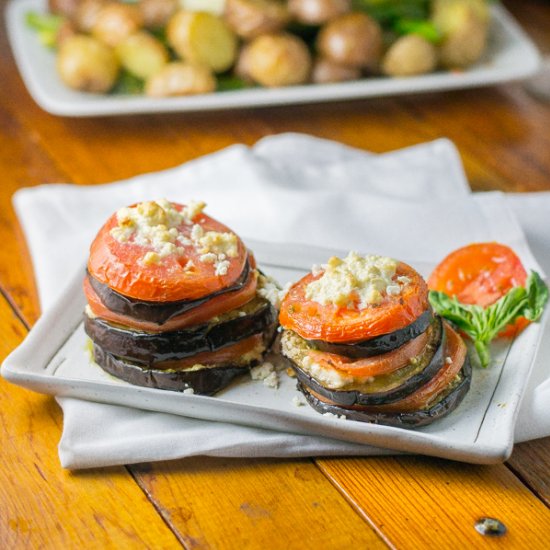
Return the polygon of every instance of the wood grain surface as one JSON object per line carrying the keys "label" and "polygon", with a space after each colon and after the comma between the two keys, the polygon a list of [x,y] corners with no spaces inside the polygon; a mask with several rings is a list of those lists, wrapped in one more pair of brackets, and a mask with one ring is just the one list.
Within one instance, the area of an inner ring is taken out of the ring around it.
{"label": "wood grain surface", "polygon": [[[61,412],[53,399],[11,386],[2,380],[0,384],[2,467],[0,471],[0,548],[331,548],[473,548],[495,546],[506,548],[548,548],[550,517],[550,438],[518,445],[506,466],[474,466],[417,457],[349,459],[267,460],[200,458],[74,473],[60,469],[56,448],[62,425]],[[14,65],[2,20],[0,27],[0,162],[0,361],[21,341],[40,313],[29,255],[11,204],[12,194],[21,187],[56,182],[93,185],[167,168],[236,143],[252,144],[260,138],[280,132],[305,132],[378,153],[445,136],[453,140],[460,152],[473,190],[550,191],[550,105],[532,98],[519,83],[481,89],[321,105],[209,113],[74,119],[56,117],[42,111],[29,96]],[[545,52],[550,52],[550,4],[541,0],[505,2]],[[505,522],[509,532],[501,539],[485,539],[474,530],[474,522],[481,516],[493,516]]]}

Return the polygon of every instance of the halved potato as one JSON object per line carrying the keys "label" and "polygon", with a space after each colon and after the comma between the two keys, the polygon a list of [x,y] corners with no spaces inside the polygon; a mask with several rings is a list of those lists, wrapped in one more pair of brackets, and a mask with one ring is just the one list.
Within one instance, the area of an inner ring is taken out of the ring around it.
{"label": "halved potato", "polygon": [[214,76],[209,68],[203,65],[199,65],[185,62],[172,62],[167,64],[146,81],[145,90],[146,95],[154,97],[162,97],[199,94],[214,92],[216,88],[216,81]]}
{"label": "halved potato", "polygon": [[168,62],[169,58],[168,52],[161,42],[146,31],[140,31],[128,37],[116,46],[115,51],[122,65],[127,71],[141,79],[146,79],[156,73]]}
{"label": "halved potato", "polygon": [[171,17],[179,8],[178,0],[139,0],[138,7],[143,17],[145,27],[151,29],[159,29],[165,26]]}
{"label": "halved potato", "polygon": [[237,53],[237,38],[221,18],[206,12],[191,12],[180,10],[170,20],[167,27],[167,38],[170,44],[181,58],[192,63],[204,64],[215,72],[222,72],[228,69],[234,64]]}
{"label": "halved potato", "polygon": [[358,68],[351,67],[338,64],[330,60],[322,58],[317,58],[315,61],[312,72],[312,81],[316,84],[341,82],[360,79],[361,75],[361,70]]}
{"label": "halved potato", "polygon": [[384,56],[382,64],[382,71],[387,75],[397,77],[418,75],[428,73],[434,70],[437,64],[437,52],[435,46],[422,37],[415,34],[411,34],[400,37],[393,43]]}

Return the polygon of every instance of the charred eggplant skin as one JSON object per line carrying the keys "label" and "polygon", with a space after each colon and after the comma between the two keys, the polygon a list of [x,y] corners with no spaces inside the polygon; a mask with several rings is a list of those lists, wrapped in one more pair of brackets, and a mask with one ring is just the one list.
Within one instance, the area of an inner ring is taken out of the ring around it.
{"label": "charred eggplant skin", "polygon": [[355,359],[370,357],[393,351],[407,342],[423,333],[428,328],[434,316],[430,307],[411,323],[407,326],[388,334],[381,335],[367,340],[348,344],[332,343],[321,340],[306,340],[311,346],[321,351],[345,356]]}
{"label": "charred eggplant skin", "polygon": [[213,395],[228,385],[236,378],[248,372],[250,366],[254,366],[257,361],[245,366],[234,366],[230,365],[206,368],[193,371],[165,371],[132,364],[105,351],[100,347],[94,344],[93,349],[94,360],[106,372],[118,378],[135,385],[164,390],[183,391],[191,387],[196,395]]}
{"label": "charred eggplant skin", "polygon": [[330,413],[339,416],[345,416],[347,419],[383,425],[405,428],[415,428],[428,425],[450,413],[458,407],[469,390],[471,383],[471,365],[467,357],[460,373],[461,379],[457,386],[446,396],[432,407],[428,409],[404,413],[385,413],[348,409],[323,402],[310,393],[299,382],[297,387],[303,394],[311,407],[322,414]]}
{"label": "charred eggplant skin", "polygon": [[391,403],[399,400],[414,392],[436,375],[445,363],[445,351],[446,337],[442,325],[441,318],[437,317],[433,321],[439,325],[438,331],[441,335],[438,346],[427,366],[419,372],[404,380],[401,385],[390,390],[367,394],[356,391],[346,391],[329,389],[320,384],[317,380],[308,374],[292,361],[287,358],[296,375],[299,382],[303,385],[310,388],[320,395],[342,406],[351,406],[356,405],[371,406]]}
{"label": "charred eggplant skin", "polygon": [[105,284],[100,282],[87,272],[89,282],[103,304],[111,311],[136,319],[162,325],[171,319],[200,306],[209,300],[219,295],[240,290],[246,285],[250,274],[250,264],[248,259],[240,276],[234,284],[197,300],[183,300],[172,302],[158,302],[142,301],[125,296],[115,291]]}
{"label": "charred eggplant skin", "polygon": [[106,352],[110,353],[119,358],[146,365],[151,365],[158,362],[182,359],[204,352],[215,351],[258,333],[274,334],[277,322],[277,312],[268,300],[260,299],[258,308],[246,316],[238,317],[217,323],[209,323],[196,326],[189,329],[159,333],[141,332],[115,325],[99,318],[94,318],[84,315],[84,328],[89,337]]}

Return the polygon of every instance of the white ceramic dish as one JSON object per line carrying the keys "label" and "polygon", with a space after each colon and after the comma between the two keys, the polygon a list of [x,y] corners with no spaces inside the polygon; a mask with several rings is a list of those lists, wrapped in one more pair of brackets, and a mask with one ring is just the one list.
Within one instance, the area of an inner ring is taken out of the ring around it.
{"label": "white ceramic dish", "polygon": [[[267,388],[262,382],[243,377],[213,398],[138,387],[111,377],[90,361],[86,348],[86,339],[82,326],[82,313],[85,303],[79,275],[58,303],[38,322],[22,345],[7,358],[2,366],[2,375],[9,381],[39,392],[171,413],[203,419],[256,426],[280,431],[321,435],[337,439],[374,445],[396,450],[423,454],[476,463],[495,463],[505,460],[512,451],[514,426],[519,406],[542,333],[542,323],[530,326],[512,343],[501,342],[493,348],[494,362],[487,370],[474,369],[472,388],[460,406],[448,416],[428,427],[412,430],[375,425],[326,417],[305,406],[297,407],[293,402],[294,397],[300,395],[295,388],[295,381],[282,372],[280,389]],[[249,241],[262,268],[283,283],[296,279],[309,270],[312,264],[321,263],[337,251],[292,245],[269,244]],[[425,275],[431,271],[432,265],[409,262]]]}
{"label": "white ceramic dish", "polygon": [[140,96],[102,95],[80,93],[66,88],[57,77],[54,54],[39,43],[36,33],[25,25],[25,14],[29,11],[44,11],[45,0],[11,0],[7,7],[7,25],[10,42],[20,71],[29,91],[37,103],[45,110],[54,114],[68,116],[95,116],[183,111],[197,111],[307,103],[435,91],[482,86],[528,77],[536,72],[540,62],[539,55],[533,43],[501,6],[493,6],[493,18],[490,44],[484,57],[478,64],[463,72],[440,72],[417,77],[392,79],[388,78],[374,78],[338,84],[298,86],[275,89],[257,88],[186,97],[157,99]]}

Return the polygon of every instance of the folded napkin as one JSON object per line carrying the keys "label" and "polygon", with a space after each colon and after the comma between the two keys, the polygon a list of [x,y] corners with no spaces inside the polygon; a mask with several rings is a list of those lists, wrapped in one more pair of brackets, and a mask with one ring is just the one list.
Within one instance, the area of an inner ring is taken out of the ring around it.
{"label": "folded napkin", "polygon": [[[478,240],[497,240],[511,245],[529,266],[537,266],[525,243],[523,232],[512,210],[520,219],[537,259],[550,258],[550,245],[544,237],[550,231],[550,221],[543,211],[550,211],[550,196],[504,196],[499,193],[471,195],[456,148],[445,139],[382,155],[373,155],[324,140],[296,134],[285,134],[262,139],[252,149],[238,145],[167,171],[139,176],[123,182],[86,188],[67,185],[46,185],[20,190],[13,200],[24,230],[34,264],[40,299],[45,310],[63,290],[63,281],[84,262],[90,241],[107,217],[119,207],[141,200],[164,197],[183,202],[192,198],[206,200],[209,213],[223,221],[244,238],[277,242],[296,242],[345,250],[352,249],[381,253],[413,261],[436,262],[454,248]],[[82,468],[168,459],[194,455],[237,456],[299,456],[387,454],[391,451],[319,437],[290,434],[82,401],[70,398],[59,398],[64,414],[64,430],[58,450],[63,467]],[[527,399],[521,410],[515,439],[520,441],[550,434],[547,381],[542,357],[550,357],[548,345],[538,359]],[[542,265],[549,274],[550,265]]]}

